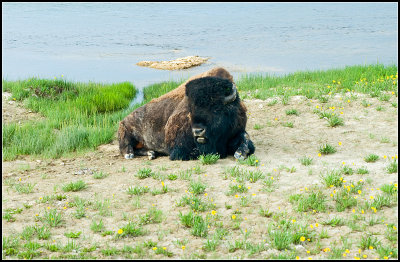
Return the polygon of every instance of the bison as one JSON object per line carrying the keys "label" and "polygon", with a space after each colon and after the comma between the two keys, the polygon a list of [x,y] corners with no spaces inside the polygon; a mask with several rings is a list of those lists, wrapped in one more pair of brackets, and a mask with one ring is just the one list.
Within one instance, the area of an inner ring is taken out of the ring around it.
{"label": "bison", "polygon": [[136,155],[147,156],[152,160],[158,155],[169,155],[170,160],[184,160],[197,159],[200,155],[213,154],[219,154],[222,159],[231,154],[238,159],[244,159],[255,152],[255,147],[245,130],[247,119],[245,105],[241,102],[232,76],[224,68],[215,68],[193,77],[175,89],[158,98],[152,100],[145,105],[136,109],[122,120],[119,125],[118,136],[120,153],[127,159],[131,159]]}

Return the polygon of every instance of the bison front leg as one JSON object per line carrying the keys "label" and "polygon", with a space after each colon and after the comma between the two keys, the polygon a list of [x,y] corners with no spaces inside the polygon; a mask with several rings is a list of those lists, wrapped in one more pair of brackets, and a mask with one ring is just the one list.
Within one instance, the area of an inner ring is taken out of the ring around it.
{"label": "bison front leg", "polygon": [[134,153],[132,141],[133,143],[134,139],[134,138],[125,125],[124,122],[120,122],[118,133],[119,147],[121,155],[123,155],[126,159],[130,159],[134,158]]}
{"label": "bison front leg", "polygon": [[250,155],[254,153],[255,149],[255,147],[249,136],[246,131],[244,131],[239,133],[229,142],[228,147],[228,151],[232,154],[233,154],[236,159],[244,160],[245,159]]}

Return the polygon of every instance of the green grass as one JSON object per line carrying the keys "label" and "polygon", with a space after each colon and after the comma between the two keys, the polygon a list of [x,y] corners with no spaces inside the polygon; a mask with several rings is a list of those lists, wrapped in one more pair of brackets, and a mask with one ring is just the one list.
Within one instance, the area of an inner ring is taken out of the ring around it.
{"label": "green grass", "polygon": [[70,192],[70,191],[74,192],[82,190],[86,188],[87,188],[87,184],[82,180],[79,180],[75,182],[71,182],[62,186],[62,190],[65,192]]}
{"label": "green grass", "polygon": [[[23,102],[27,108],[44,116],[45,120],[30,121],[20,124],[14,123],[4,124],[2,131],[3,145],[3,159],[7,161],[16,159],[20,155],[32,155],[43,158],[56,158],[95,149],[98,145],[111,142],[118,128],[118,122],[134,109],[176,88],[186,80],[164,82],[151,85],[143,89],[144,101],[129,110],[125,110],[136,94],[136,88],[128,82],[108,84],[71,82],[61,79],[44,79],[30,78],[25,80],[13,81],[2,79],[3,91],[12,92],[12,98]],[[327,99],[337,93],[344,93],[350,91],[369,94],[386,102],[391,97],[384,93],[390,91],[397,93],[397,80],[393,81],[389,76],[397,74],[397,65],[370,64],[372,65],[359,65],[322,71],[302,71],[280,76],[257,74],[244,75],[236,81],[241,98],[252,98],[265,99],[277,96],[281,97],[287,102],[292,95],[303,95],[308,98]],[[343,125],[343,119],[336,116],[328,118],[330,126]],[[297,111],[293,109],[287,111],[288,115],[297,115]],[[286,123],[288,127],[292,127],[292,123]]]}
{"label": "green grass", "polygon": [[389,165],[386,167],[386,171],[390,174],[393,173],[397,173],[398,171],[398,164],[396,159],[392,161],[391,161]]}
{"label": "green grass", "polygon": [[48,158],[57,158],[77,152],[84,152],[91,149],[95,149],[98,145],[111,142],[118,127],[118,122],[129,113],[125,110],[136,93],[135,87],[128,82],[112,84],[86,83],[76,83],[58,79],[54,80],[31,78],[26,80],[12,81],[2,80],[3,91],[11,92],[14,99],[23,102],[27,108],[44,116],[44,120],[28,121],[21,124],[14,123],[4,124],[2,132],[3,142],[3,154],[4,160],[12,160],[21,155],[33,155]]}
{"label": "green grass", "polygon": [[220,158],[219,154],[208,154],[206,155],[200,155],[198,158],[201,164],[206,165],[208,165],[215,164]]}
{"label": "green grass", "polygon": [[299,114],[299,112],[295,109],[290,109],[285,111],[286,115],[294,115],[298,116]]}
{"label": "green grass", "polygon": [[379,156],[375,154],[370,154],[365,157],[364,158],[365,161],[369,163],[374,162],[376,162],[379,158]]}
{"label": "green grass", "polygon": [[265,99],[278,96],[286,96],[303,95],[308,98],[317,99],[321,97],[330,96],[336,93],[344,93],[348,90],[361,93],[374,94],[380,96],[382,91],[397,91],[397,81],[395,85],[391,79],[386,79],[386,76],[397,75],[397,65],[370,64],[372,65],[359,65],[327,70],[303,71],[292,73],[282,76],[277,76],[265,74],[248,74],[239,79],[236,83],[240,91],[239,92],[242,98],[246,98]]}
{"label": "green grass", "polygon": [[320,146],[319,151],[320,153],[326,155],[335,153],[337,151],[335,147],[329,144],[325,144]]}
{"label": "green grass", "polygon": [[313,158],[305,156],[299,159],[299,160],[302,165],[307,166],[311,165],[313,161]]}

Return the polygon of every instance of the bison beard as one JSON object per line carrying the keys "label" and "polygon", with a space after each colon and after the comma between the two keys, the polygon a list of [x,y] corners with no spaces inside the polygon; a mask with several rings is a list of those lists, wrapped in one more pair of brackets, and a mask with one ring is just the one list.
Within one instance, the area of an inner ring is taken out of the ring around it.
{"label": "bison beard", "polygon": [[171,160],[182,160],[197,159],[200,154],[218,154],[223,158],[230,154],[241,160],[254,153],[255,149],[253,144],[245,130],[247,120],[246,108],[237,94],[236,87],[232,80],[232,76],[223,68],[215,68],[191,79],[174,90],[162,96],[135,110],[121,122],[118,132],[120,151],[126,158],[131,158],[135,155],[148,155],[151,160],[157,155],[169,155]]}

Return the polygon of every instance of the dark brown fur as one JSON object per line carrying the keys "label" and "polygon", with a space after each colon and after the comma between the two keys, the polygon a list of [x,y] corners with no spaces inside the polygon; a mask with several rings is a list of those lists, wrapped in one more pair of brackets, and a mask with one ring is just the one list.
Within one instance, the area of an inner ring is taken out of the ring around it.
{"label": "dark brown fur", "polygon": [[[186,86],[192,80],[210,76],[223,78],[233,82],[233,78],[224,68],[214,68],[202,74],[192,77],[187,81],[168,93],[158,98],[152,100],[147,104],[135,110],[120,122],[118,134],[121,155],[133,153],[140,155],[146,155],[147,151],[151,150],[163,155],[170,155],[172,148],[178,146],[184,147],[186,143],[193,143],[193,137],[191,133],[191,117],[188,105],[188,98],[185,94]],[[246,114],[247,109],[241,101],[237,109],[238,123],[237,129],[244,131],[247,119]],[[186,157],[181,158],[186,160]]]}

